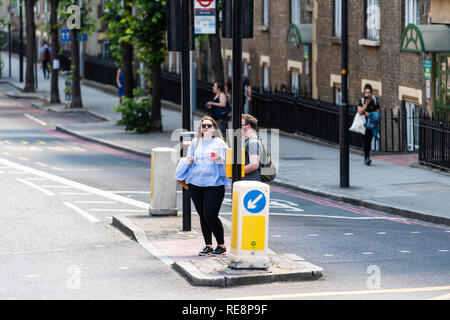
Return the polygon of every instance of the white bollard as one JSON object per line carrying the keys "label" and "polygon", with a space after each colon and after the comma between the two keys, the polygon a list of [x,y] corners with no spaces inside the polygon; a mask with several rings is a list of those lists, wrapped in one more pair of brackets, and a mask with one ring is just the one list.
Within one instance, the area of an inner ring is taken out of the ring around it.
{"label": "white bollard", "polygon": [[151,216],[157,216],[178,215],[178,210],[176,204],[176,183],[173,178],[177,165],[173,159],[176,159],[177,151],[172,148],[167,148],[152,148],[151,163],[151,204],[149,212]]}
{"label": "white bollard", "polygon": [[269,214],[270,186],[264,183],[255,181],[238,181],[233,184],[232,211],[231,249],[229,256],[229,266],[234,269],[268,269],[269,265],[268,250],[268,234]]}

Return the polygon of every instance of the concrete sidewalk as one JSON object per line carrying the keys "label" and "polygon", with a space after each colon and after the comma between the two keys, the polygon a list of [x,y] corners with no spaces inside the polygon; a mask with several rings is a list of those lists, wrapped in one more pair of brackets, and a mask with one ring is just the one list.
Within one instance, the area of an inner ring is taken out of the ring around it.
{"label": "concrete sidewalk", "polygon": [[[273,185],[284,186],[304,192],[401,216],[439,224],[450,225],[450,175],[436,170],[427,169],[417,165],[417,154],[397,155],[374,155],[372,164],[369,168],[363,164],[363,156],[358,152],[350,152],[350,188],[339,188],[339,149],[335,146],[317,142],[307,138],[285,134],[279,136],[279,156],[278,165],[279,171]],[[193,226],[193,233],[179,235],[178,232],[182,224],[179,216],[171,220],[164,218],[160,220],[148,216],[114,216],[115,224],[167,263],[185,275],[191,275],[190,280],[197,284],[210,285],[221,285],[257,283],[261,281],[296,280],[305,280],[304,275],[309,273],[309,279],[318,279],[321,275],[321,269],[297,258],[281,256],[273,253],[272,265],[280,270],[280,265],[285,266],[283,276],[268,277],[266,272],[259,277],[248,277],[241,274],[248,281],[231,280],[235,275],[224,273],[224,262],[219,260],[200,260],[196,257],[182,257],[173,249],[181,247],[185,248],[193,243],[185,240],[190,237],[196,239],[195,246],[186,251],[196,253],[201,246],[201,233],[198,226]],[[56,129],[73,135],[150,158],[152,147],[175,147],[178,142],[177,129],[181,128],[181,110],[179,105],[175,105],[167,101],[163,102],[162,118],[163,132],[157,133],[138,134],[124,131],[124,126],[115,125],[121,116],[111,108],[119,102],[113,87],[89,84],[85,81],[82,86],[84,109],[107,120],[99,123],[79,124],[59,126]],[[40,70],[39,89],[49,96],[49,80],[44,79]],[[164,228],[172,231],[158,247],[154,236],[160,234]],[[6,78],[8,65],[6,62],[2,80],[7,81],[19,88],[18,77]],[[51,111],[67,111],[62,105],[51,107]],[[294,275],[288,275],[287,270],[295,270]],[[63,91],[63,79],[60,79],[60,90]],[[17,58],[12,66],[18,70]],[[200,119],[198,113],[194,118],[194,123]],[[40,108],[47,108],[46,103],[42,103]],[[166,222],[165,228],[160,226]]]}

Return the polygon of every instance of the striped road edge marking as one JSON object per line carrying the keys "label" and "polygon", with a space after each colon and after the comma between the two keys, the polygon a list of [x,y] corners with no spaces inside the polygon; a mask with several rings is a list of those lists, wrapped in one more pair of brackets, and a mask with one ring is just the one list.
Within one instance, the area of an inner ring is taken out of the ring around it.
{"label": "striped road edge marking", "polygon": [[[450,290],[450,286],[438,286],[436,287],[408,288],[393,289],[373,290],[350,291],[330,292],[303,293],[286,294],[266,296],[256,296],[242,297],[236,298],[236,297],[224,299],[225,300],[264,300],[287,299],[304,298],[321,297],[344,296],[350,295],[355,296],[355,295],[384,294],[407,293],[416,293],[427,292],[442,291],[446,291]],[[449,295],[441,296],[442,297],[447,297],[447,299]]]}
{"label": "striped road edge marking", "polygon": [[[19,170],[21,170],[30,174],[56,182],[87,192],[112,200],[131,205],[132,206],[143,209],[149,209],[150,205],[147,203],[125,197],[95,188],[64,178],[48,173],[29,167],[15,163],[11,161],[4,159],[0,158],[0,165],[4,165]],[[24,184],[27,179],[23,179]],[[48,190],[45,191],[49,192]]]}
{"label": "striped road edge marking", "polygon": [[44,193],[45,194],[50,196],[54,196],[54,193],[39,186],[24,179],[17,178],[16,180],[21,182],[31,187]]}
{"label": "striped road edge marking", "polygon": [[28,114],[24,114],[24,116],[37,123],[43,126],[46,126],[47,124],[47,123],[30,115]]}

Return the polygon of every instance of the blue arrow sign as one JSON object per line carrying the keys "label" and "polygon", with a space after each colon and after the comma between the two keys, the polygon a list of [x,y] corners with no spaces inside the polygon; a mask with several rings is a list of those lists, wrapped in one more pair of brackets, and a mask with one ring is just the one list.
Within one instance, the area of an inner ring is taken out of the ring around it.
{"label": "blue arrow sign", "polygon": [[60,40],[62,43],[69,42],[70,42],[70,30],[68,29],[61,29],[60,32]]}
{"label": "blue arrow sign", "polygon": [[[63,43],[72,41],[71,40],[70,29],[61,29],[60,32],[60,41]],[[78,39],[80,42],[85,41],[87,41],[87,33],[83,33],[85,34],[78,34]]]}
{"label": "blue arrow sign", "polygon": [[252,190],[247,193],[244,198],[244,206],[247,211],[251,213],[259,213],[265,208],[266,204],[266,199],[265,194],[258,190]]}

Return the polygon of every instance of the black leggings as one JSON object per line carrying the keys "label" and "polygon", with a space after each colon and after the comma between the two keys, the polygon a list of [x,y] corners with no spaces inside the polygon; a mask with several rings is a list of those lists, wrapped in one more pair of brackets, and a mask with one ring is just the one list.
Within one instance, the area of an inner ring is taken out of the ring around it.
{"label": "black leggings", "polygon": [[199,213],[202,232],[204,239],[206,245],[212,245],[212,235],[213,233],[218,245],[224,244],[224,231],[223,226],[219,218],[219,212],[224,198],[225,190],[225,186],[209,187],[200,187],[190,184],[189,185],[189,192],[198,214]]}
{"label": "black leggings", "polygon": [[366,129],[366,131],[365,135],[362,135],[362,141],[364,153],[364,158],[366,159],[370,157],[371,145],[373,137],[372,130],[370,130]]}

